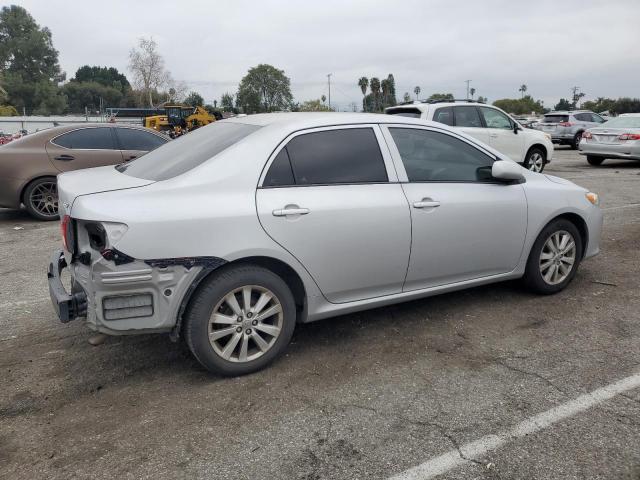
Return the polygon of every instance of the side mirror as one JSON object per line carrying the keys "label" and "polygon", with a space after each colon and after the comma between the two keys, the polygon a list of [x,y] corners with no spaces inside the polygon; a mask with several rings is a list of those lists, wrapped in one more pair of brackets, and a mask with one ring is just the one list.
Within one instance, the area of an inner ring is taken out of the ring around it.
{"label": "side mirror", "polygon": [[511,182],[515,181],[521,183],[526,181],[523,171],[523,167],[512,161],[506,160],[498,160],[493,163],[491,173],[493,178],[507,182]]}
{"label": "side mirror", "polygon": [[520,128],[517,122],[513,122],[513,130],[514,134],[517,134],[520,129]]}

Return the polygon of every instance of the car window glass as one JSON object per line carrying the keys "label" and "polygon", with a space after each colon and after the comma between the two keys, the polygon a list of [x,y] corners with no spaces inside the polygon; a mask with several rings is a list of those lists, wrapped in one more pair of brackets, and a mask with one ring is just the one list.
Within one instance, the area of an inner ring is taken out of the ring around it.
{"label": "car window glass", "polygon": [[167,142],[168,141],[158,135],[140,130],[129,128],[115,128],[119,139],[121,149],[124,150],[151,151]]}
{"label": "car window glass", "polygon": [[474,107],[454,107],[455,115],[455,125],[458,127],[474,127],[478,128],[482,127],[481,121],[477,109]]}
{"label": "car window glass", "polygon": [[71,149],[115,149],[110,127],[100,127],[96,128],[87,128],[75,130],[64,134],[51,141],[60,146]]}
{"label": "car window glass", "polygon": [[574,118],[575,118],[580,121],[581,121],[591,122],[591,115],[589,114],[580,113],[578,114],[574,114]]}
{"label": "car window glass", "polygon": [[445,107],[443,108],[439,108],[434,111],[433,121],[445,124],[451,126],[454,124],[453,117],[453,107]]}
{"label": "car window glass", "polygon": [[592,120],[593,122],[598,123],[604,123],[605,120],[603,118],[596,114],[591,114]]}
{"label": "car window glass", "polygon": [[506,115],[499,111],[492,108],[486,107],[480,107],[481,112],[484,118],[485,122],[487,128],[504,129],[511,129],[512,127],[511,123],[509,119]]}
{"label": "car window glass", "polygon": [[487,181],[491,180],[491,170],[493,159],[467,143],[450,135],[432,131],[418,129],[398,128],[389,128],[391,134],[398,149],[409,180],[413,182],[430,181],[453,181],[468,182]]}
{"label": "car window glass", "polygon": [[354,128],[348,129],[332,130],[302,134],[292,139],[287,145],[287,149],[290,159],[295,179],[297,185],[386,182],[388,178],[379,145],[373,129],[369,128]]}
{"label": "car window glass", "polygon": [[272,163],[264,180],[263,185],[265,187],[288,186],[295,185],[294,177],[286,147],[285,146],[278,154]]}
{"label": "car window glass", "polygon": [[395,115],[413,118],[421,118],[421,112],[419,109],[415,108],[401,107],[403,108],[390,108],[386,110],[386,114]]}
{"label": "car window glass", "polygon": [[556,123],[567,122],[568,120],[568,115],[561,115],[553,114],[551,115],[545,115],[543,119],[543,123]]}

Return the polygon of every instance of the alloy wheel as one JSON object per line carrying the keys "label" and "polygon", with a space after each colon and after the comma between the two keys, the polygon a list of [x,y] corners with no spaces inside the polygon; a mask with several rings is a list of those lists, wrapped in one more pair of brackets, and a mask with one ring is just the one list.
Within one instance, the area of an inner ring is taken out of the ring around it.
{"label": "alloy wheel", "polygon": [[544,165],[544,160],[543,155],[537,152],[534,152],[529,159],[528,167],[531,171],[539,173],[542,172]]}
{"label": "alloy wheel", "polygon": [[556,285],[561,283],[567,279],[571,272],[576,259],[576,245],[573,236],[568,232],[564,230],[560,230],[551,234],[545,243],[540,254],[539,266],[542,277],[547,284],[552,285]]}
{"label": "alloy wheel", "polygon": [[216,354],[228,361],[235,362],[248,362],[259,358],[272,348],[280,334],[283,326],[283,309],[280,301],[273,292],[263,287],[255,285],[247,285],[235,289],[229,292],[219,301],[210,317],[208,331],[209,341]]}
{"label": "alloy wheel", "polygon": [[54,217],[58,215],[58,195],[56,182],[52,181],[47,181],[40,183],[33,188],[28,200],[32,208],[41,215],[45,217]]}

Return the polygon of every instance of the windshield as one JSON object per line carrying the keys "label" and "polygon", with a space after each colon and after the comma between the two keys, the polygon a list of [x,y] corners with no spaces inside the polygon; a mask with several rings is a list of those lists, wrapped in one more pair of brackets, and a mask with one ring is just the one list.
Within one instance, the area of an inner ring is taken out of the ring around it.
{"label": "windshield", "polygon": [[198,166],[259,129],[260,126],[220,121],[198,129],[166,144],[128,163],[116,166],[117,170],[130,176],[157,181],[165,180],[182,174]]}
{"label": "windshield", "polygon": [[610,120],[601,125],[602,128],[640,128],[640,116],[629,116],[627,117],[618,117]]}

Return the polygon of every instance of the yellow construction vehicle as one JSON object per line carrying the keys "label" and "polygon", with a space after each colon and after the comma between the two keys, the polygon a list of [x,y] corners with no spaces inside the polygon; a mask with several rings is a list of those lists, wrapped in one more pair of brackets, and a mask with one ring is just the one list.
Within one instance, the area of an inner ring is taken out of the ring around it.
{"label": "yellow construction vehicle", "polygon": [[154,129],[158,131],[168,132],[172,138],[179,136],[187,132],[216,121],[216,117],[208,112],[201,106],[196,107],[181,105],[165,105],[163,114],[154,115],[145,117],[144,122],[145,127]]}

